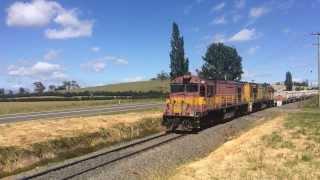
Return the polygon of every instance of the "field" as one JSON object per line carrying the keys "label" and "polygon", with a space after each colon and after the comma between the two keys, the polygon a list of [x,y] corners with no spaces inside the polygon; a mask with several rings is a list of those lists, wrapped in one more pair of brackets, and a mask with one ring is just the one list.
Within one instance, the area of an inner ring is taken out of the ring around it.
{"label": "field", "polygon": [[51,162],[55,162],[89,153],[110,145],[121,142],[130,140],[159,132],[163,130],[160,124],[161,120],[161,110],[157,109],[150,110],[124,113],[120,114],[93,116],[94,117],[71,118],[67,118],[60,120],[48,120],[21,122],[13,124],[4,124],[0,125],[0,177],[30,169],[38,166],[47,164]]}
{"label": "field", "polygon": [[158,99],[140,99],[142,100],[136,99],[138,100],[101,100],[95,101],[91,100],[87,101],[54,101],[32,102],[0,102],[0,115],[19,113],[40,112],[44,111],[63,110],[71,109],[76,108],[92,107],[105,106],[113,105],[121,103],[121,104],[132,103],[143,103],[158,102],[162,100]]}
{"label": "field", "polygon": [[320,110],[314,107],[315,103],[315,99],[306,103],[302,103],[301,108],[293,111],[286,111],[280,116],[274,119],[256,127],[227,142],[203,159],[198,160],[184,165],[177,169],[170,179],[263,179],[320,179]]}
{"label": "field", "polygon": [[102,86],[93,87],[83,88],[76,90],[75,91],[75,92],[88,91],[93,92],[98,91],[117,92],[125,92],[129,91],[138,92],[145,92],[152,91],[169,92],[169,81],[167,80],[162,80],[164,81],[158,80],[151,80],[149,81],[130,82],[126,83],[113,84]]}

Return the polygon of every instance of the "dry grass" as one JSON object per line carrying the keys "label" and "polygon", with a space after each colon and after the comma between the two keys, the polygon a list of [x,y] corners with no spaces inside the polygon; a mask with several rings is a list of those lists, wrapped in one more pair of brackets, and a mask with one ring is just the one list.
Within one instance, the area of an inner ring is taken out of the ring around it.
{"label": "dry grass", "polygon": [[320,113],[307,115],[308,112],[301,112],[278,117],[261,125],[254,128],[235,139],[228,142],[223,145],[207,157],[198,161],[193,162],[179,168],[177,172],[171,179],[181,179],[185,180],[192,179],[320,179],[320,143],[318,139],[320,136]]}
{"label": "dry grass", "polygon": [[160,124],[161,120],[161,114],[159,110],[136,112],[114,115],[99,116],[84,118],[74,118],[56,121],[55,120],[35,121],[16,123],[18,124],[1,125],[0,130],[0,177],[28,169],[51,162],[58,161],[95,151],[99,149],[122,141],[126,141],[152,134],[163,130]]}
{"label": "dry grass", "polygon": [[89,117],[71,118],[60,120],[49,120],[21,122],[13,124],[0,124],[0,146],[4,147],[9,146],[13,146],[26,147],[31,144],[57,138],[64,137],[69,137],[84,133],[90,133],[95,132],[102,128],[110,128],[110,127],[120,123],[131,124],[129,123],[134,123],[144,118],[161,118],[161,111],[146,111],[144,112],[134,112],[122,114],[108,115],[104,115]]}

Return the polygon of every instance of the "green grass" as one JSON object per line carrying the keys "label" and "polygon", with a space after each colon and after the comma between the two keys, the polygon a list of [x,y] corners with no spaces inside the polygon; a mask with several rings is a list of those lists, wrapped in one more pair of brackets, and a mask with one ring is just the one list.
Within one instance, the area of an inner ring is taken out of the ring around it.
{"label": "green grass", "polygon": [[315,108],[319,107],[318,106],[318,100],[319,100],[318,96],[315,96],[310,99],[305,101],[303,101],[301,102],[299,106],[300,107],[304,109],[311,109],[316,110]]}
{"label": "green grass", "polygon": [[[64,137],[43,142],[32,144],[30,149],[27,149],[15,147],[0,147],[0,178],[24,171],[53,162],[56,162],[86,154],[117,143],[128,141],[163,131],[161,124],[161,118],[145,118],[138,122],[131,125],[123,124],[119,124],[107,129],[101,128],[99,131],[91,133],[85,133],[72,137]],[[29,159],[33,159],[32,163],[16,166],[21,162]]]}
{"label": "green grass", "polygon": [[295,113],[290,113],[287,120],[284,125],[287,128],[293,130],[293,134],[294,136],[299,135],[307,136],[308,138],[313,140],[317,142],[318,143],[320,143],[320,111],[316,109],[314,111],[310,111]]}
{"label": "green grass", "polygon": [[276,132],[272,132],[272,134],[263,136],[262,139],[264,143],[265,143],[267,147],[271,147],[275,149],[280,148],[286,148],[291,149],[295,147],[293,143],[290,141],[283,139],[283,138],[279,133],[275,131]]}
{"label": "green grass", "polygon": [[164,92],[169,92],[169,81],[167,80],[162,81],[160,80],[149,80],[149,81],[129,82],[125,83],[113,84],[102,86],[93,87],[83,88],[74,91],[77,92],[88,91],[93,92],[98,91],[117,92],[128,92],[126,91],[143,92],[153,91]]}
{"label": "green grass", "polygon": [[[40,112],[45,111],[64,110],[76,108],[94,107],[103,106],[115,105],[119,104],[119,100],[102,100],[96,101],[90,100],[88,101],[54,101],[32,102],[0,102],[0,115],[19,113]],[[140,99],[135,100],[120,100],[121,105],[122,104],[137,103],[156,102],[160,102],[163,100],[159,99]]]}

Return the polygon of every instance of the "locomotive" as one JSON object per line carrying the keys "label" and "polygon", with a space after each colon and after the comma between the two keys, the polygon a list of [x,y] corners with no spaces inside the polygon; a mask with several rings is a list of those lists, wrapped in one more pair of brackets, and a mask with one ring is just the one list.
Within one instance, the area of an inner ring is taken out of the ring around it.
{"label": "locomotive", "polygon": [[270,84],[261,84],[245,82],[205,79],[189,74],[178,77],[171,81],[170,86],[170,93],[166,101],[162,124],[166,127],[168,131],[173,131],[177,129],[189,130],[200,129],[210,124],[215,123],[214,121],[218,119],[224,119],[235,116],[248,113],[269,107],[274,106],[274,99],[273,101],[274,90]]}

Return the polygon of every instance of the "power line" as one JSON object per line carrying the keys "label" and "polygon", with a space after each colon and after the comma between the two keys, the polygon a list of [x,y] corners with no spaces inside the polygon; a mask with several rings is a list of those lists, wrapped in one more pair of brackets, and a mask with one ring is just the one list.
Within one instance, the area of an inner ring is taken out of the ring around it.
{"label": "power line", "polygon": [[318,105],[320,108],[320,32],[318,32],[310,34],[317,37],[317,43],[313,45],[315,45],[317,46],[317,50],[318,66]]}

